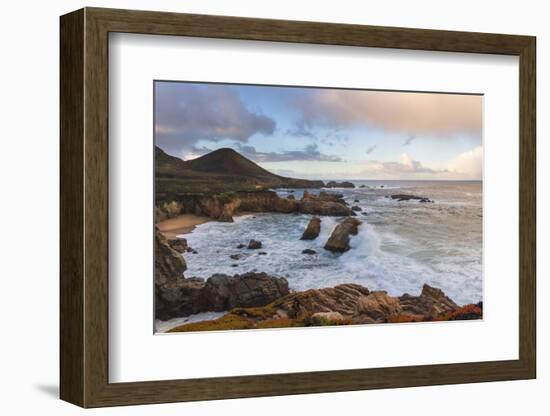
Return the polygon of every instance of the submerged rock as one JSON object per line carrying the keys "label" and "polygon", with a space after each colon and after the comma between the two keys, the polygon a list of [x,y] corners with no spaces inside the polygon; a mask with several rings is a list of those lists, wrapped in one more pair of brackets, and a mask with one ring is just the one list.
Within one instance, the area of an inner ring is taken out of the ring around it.
{"label": "submerged rock", "polygon": [[306,254],[311,255],[316,254],[316,251],[311,249],[304,249],[302,252],[302,254]]}
{"label": "submerged rock", "polygon": [[361,223],[358,219],[348,217],[341,223],[336,226],[324,247],[326,249],[333,252],[344,252],[350,249],[349,243],[350,239],[350,235],[357,235],[358,231],[358,228]]}
{"label": "submerged rock", "polygon": [[320,232],[320,229],[321,219],[317,217],[313,217],[309,222],[306,229],[303,233],[301,237],[301,240],[313,240],[317,238]]}
{"label": "submerged rock", "polygon": [[362,208],[358,206],[353,206],[350,208],[354,211],[358,212],[362,211]]}
{"label": "submerged rock", "polygon": [[262,248],[262,243],[263,242],[252,239],[251,239],[248,244],[247,248],[250,249],[258,249]]}

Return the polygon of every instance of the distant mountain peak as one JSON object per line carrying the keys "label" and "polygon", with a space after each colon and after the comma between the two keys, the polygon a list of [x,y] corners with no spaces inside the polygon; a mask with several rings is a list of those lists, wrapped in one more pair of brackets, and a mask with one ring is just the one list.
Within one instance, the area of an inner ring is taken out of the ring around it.
{"label": "distant mountain peak", "polygon": [[238,153],[238,152],[231,148],[225,147],[227,148],[221,148],[214,150],[207,154],[218,154],[235,155],[243,157],[243,156]]}
{"label": "distant mountain peak", "polygon": [[247,176],[257,176],[279,178],[279,177],[264,169],[252,161],[243,156],[232,148],[220,148],[195,159],[186,162],[187,166],[193,170],[197,171],[213,173]]}

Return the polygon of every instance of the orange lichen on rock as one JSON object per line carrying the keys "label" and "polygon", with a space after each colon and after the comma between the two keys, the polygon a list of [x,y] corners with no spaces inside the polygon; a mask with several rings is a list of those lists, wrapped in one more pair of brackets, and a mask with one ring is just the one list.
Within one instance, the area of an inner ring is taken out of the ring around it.
{"label": "orange lichen on rock", "polygon": [[448,312],[443,313],[435,320],[442,321],[467,320],[473,320],[482,319],[482,309],[479,304],[469,304],[464,306],[460,307]]}

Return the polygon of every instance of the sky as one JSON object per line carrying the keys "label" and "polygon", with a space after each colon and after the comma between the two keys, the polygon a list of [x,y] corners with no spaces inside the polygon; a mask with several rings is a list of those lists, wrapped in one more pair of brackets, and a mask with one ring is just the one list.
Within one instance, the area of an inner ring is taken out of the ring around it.
{"label": "sky", "polygon": [[232,148],[271,172],[288,177],[319,179],[448,180],[481,180],[483,155],[482,140],[482,118],[483,96],[474,95],[294,87],[174,82],[155,81],[155,143],[169,154],[190,160],[220,148]]}

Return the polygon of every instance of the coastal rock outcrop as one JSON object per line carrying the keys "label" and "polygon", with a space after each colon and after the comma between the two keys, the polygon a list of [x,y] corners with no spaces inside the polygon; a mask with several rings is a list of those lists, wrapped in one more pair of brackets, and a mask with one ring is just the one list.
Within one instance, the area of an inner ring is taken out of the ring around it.
{"label": "coastal rock outcrop", "polygon": [[330,181],[324,185],[326,186],[324,187],[331,188],[355,188],[355,185],[351,182],[347,181],[339,182],[334,181]]}
{"label": "coastal rock outcrop", "polygon": [[414,315],[421,315],[425,317],[434,318],[438,317],[440,314],[454,310],[458,308],[458,306],[453,300],[446,296],[444,292],[440,289],[432,287],[427,284],[424,284],[420,296],[412,296],[408,294],[405,294],[398,298],[403,310],[403,311]]}
{"label": "coastal rock outcrop", "polygon": [[370,292],[366,287],[355,284],[342,284],[332,288],[312,289],[301,292],[293,293],[274,302],[270,306],[274,309],[284,311],[287,317],[300,320],[308,318],[314,314],[320,312],[337,312],[343,315],[349,316],[354,314],[357,303],[361,297],[368,296]]}
{"label": "coastal rock outcrop", "polygon": [[355,215],[351,209],[344,205],[340,203],[328,201],[314,200],[307,200],[305,201],[300,201],[299,212],[306,214],[316,215],[333,216],[344,216]]}
{"label": "coastal rock outcrop", "polygon": [[174,238],[176,239],[172,239],[168,240],[168,245],[175,250],[180,253],[183,253],[189,250],[190,247],[188,246],[187,241],[185,238]]}
{"label": "coastal rock outcrop", "polygon": [[320,228],[321,220],[319,217],[313,217],[309,222],[306,229],[303,233],[301,237],[301,240],[313,240],[317,238],[320,232]]}
{"label": "coastal rock outcrop", "polygon": [[176,280],[162,285],[155,285],[155,319],[166,320],[176,317],[180,317],[207,311],[209,306],[203,302],[202,294],[205,284],[204,279],[198,278],[185,278],[181,277]]}
{"label": "coastal rock outcrop", "polygon": [[300,200],[279,197],[275,192],[267,190],[260,190],[247,192],[229,192],[207,195],[202,194],[194,195],[190,194],[173,196],[173,200],[165,200],[157,201],[156,210],[157,222],[187,213],[204,216],[220,221],[233,222],[233,216],[239,212],[265,212],[292,213],[296,212],[313,215],[342,216],[355,215],[338,194],[334,195],[323,191],[318,195],[314,195],[304,192],[304,197]]}
{"label": "coastal rock outcrop", "polygon": [[164,201],[160,200],[162,201],[157,201],[155,208],[155,219],[156,223],[172,218],[185,213],[185,206],[183,201],[169,200],[171,201]]}
{"label": "coastal rock outcrop", "polygon": [[288,283],[284,278],[270,276],[265,273],[249,273],[231,276],[222,274],[215,274],[205,281],[204,279],[195,277],[187,278],[180,276],[168,282],[155,285],[155,315],[157,319],[166,320],[177,317],[182,317],[203,312],[216,311],[224,311],[238,307],[257,307],[266,305],[289,294]]}
{"label": "coastal rock outcrop", "polygon": [[197,303],[200,291],[204,285],[203,279],[195,280],[184,279],[183,274],[187,267],[184,259],[179,252],[174,249],[171,244],[160,231],[156,227],[155,232],[155,315],[157,319],[166,319],[183,314],[193,314],[201,310]]}
{"label": "coastal rock outcrop", "polygon": [[247,249],[258,249],[262,248],[262,243],[263,242],[252,239],[251,239],[248,244]]}
{"label": "coastal rock outcrop", "polygon": [[324,247],[326,249],[333,252],[344,252],[349,250],[350,235],[357,235],[358,231],[358,228],[361,223],[359,220],[351,217],[348,217],[341,223],[336,226]]}
{"label": "coastal rock outcrop", "polygon": [[353,318],[354,323],[375,323],[386,322],[389,317],[397,315],[401,313],[402,309],[398,298],[388,296],[385,291],[373,291],[367,296],[363,296],[358,300]]}
{"label": "coastal rock outcrop", "polygon": [[418,200],[419,202],[426,203],[428,202],[433,203],[434,201],[426,197],[422,197],[414,195],[406,194],[395,194],[390,196],[392,198],[390,199],[398,200],[398,202],[405,201],[414,200]]}
{"label": "coastal rock outcrop", "polygon": [[340,204],[347,205],[344,199],[342,194],[323,191],[320,191],[318,195],[312,194],[305,190],[302,197],[302,201],[312,200],[316,201],[335,202]]}
{"label": "coastal rock outcrop", "polygon": [[165,236],[155,227],[155,283],[161,285],[175,281],[182,277],[184,272],[187,268],[186,262],[179,252],[172,248]]}
{"label": "coastal rock outcrop", "polygon": [[209,307],[211,311],[223,311],[238,307],[255,307],[267,305],[277,299],[289,294],[288,281],[283,278],[270,276],[265,273],[255,273],[251,272],[240,275],[229,276],[222,274],[216,274],[212,276],[207,280],[202,293],[203,303]]}
{"label": "coastal rock outcrop", "polygon": [[[342,284],[333,288],[313,289],[288,294],[264,306],[258,307],[236,307],[220,318],[213,320],[188,324],[172,329],[171,332],[179,332],[205,330],[294,327],[357,324],[434,321],[462,319],[480,319],[482,315],[482,303],[459,307],[440,290],[425,285],[420,296],[414,297],[407,295],[398,298],[389,295],[383,291],[370,291],[366,287],[355,284]],[[411,298],[423,298],[421,303],[431,303],[429,308],[422,306],[416,309],[412,307],[415,303]],[[437,305],[439,313],[432,309],[433,304]],[[431,311],[433,315],[423,315]]]}

